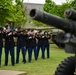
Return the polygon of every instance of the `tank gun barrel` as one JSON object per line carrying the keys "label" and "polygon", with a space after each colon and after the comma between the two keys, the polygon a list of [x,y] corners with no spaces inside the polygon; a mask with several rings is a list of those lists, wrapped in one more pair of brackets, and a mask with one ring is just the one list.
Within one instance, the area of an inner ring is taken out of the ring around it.
{"label": "tank gun barrel", "polygon": [[30,14],[29,14],[31,18],[40,22],[44,23],[48,25],[53,26],[60,29],[64,30],[66,32],[75,33],[76,31],[76,24],[75,26],[76,23],[73,21],[66,20],[60,17],[47,13],[36,9],[32,9],[30,12]]}
{"label": "tank gun barrel", "polygon": [[76,11],[74,9],[68,8],[70,9],[65,10],[64,15],[66,18],[76,21]]}

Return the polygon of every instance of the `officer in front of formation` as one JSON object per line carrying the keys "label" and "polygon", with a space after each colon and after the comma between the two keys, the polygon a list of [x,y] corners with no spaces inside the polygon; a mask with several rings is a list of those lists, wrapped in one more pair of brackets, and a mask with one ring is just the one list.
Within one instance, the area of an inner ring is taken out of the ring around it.
{"label": "officer in front of formation", "polygon": [[23,61],[22,59],[23,63],[26,63],[26,57],[25,59],[26,50],[24,46],[25,46],[25,43],[24,38],[25,40],[24,32],[23,32],[21,27],[18,27],[17,31],[16,32],[15,36],[17,39],[17,44],[16,57],[16,61],[17,65],[19,62],[20,50],[22,51]]}
{"label": "officer in front of formation", "polygon": [[3,42],[3,29],[4,28],[0,27],[0,67],[1,65],[1,60],[2,54]]}
{"label": "officer in front of formation", "polygon": [[9,25],[6,25],[4,31],[4,35],[3,36],[5,40],[5,48],[4,46],[5,50],[5,62],[4,66],[7,66],[8,64],[8,57],[10,51],[11,61],[13,67],[15,65],[14,52],[14,37],[13,39],[14,36],[12,31],[11,30]]}

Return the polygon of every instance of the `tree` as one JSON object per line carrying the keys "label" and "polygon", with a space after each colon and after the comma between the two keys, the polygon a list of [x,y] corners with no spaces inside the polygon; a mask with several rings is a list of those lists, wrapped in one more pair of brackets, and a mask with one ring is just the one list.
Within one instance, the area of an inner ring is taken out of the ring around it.
{"label": "tree", "polygon": [[69,1],[71,8],[72,8],[76,10],[76,0],[71,0]]}
{"label": "tree", "polygon": [[16,4],[12,4],[14,3],[12,1],[14,0],[0,0],[0,5],[2,8],[0,10],[0,21],[1,25],[4,25],[6,22],[15,23],[15,25],[20,24],[20,25],[24,24],[26,19],[25,14],[23,7],[23,0],[16,0]]}
{"label": "tree", "polygon": [[46,0],[43,8],[44,10],[45,11],[49,13],[51,12],[52,13],[53,12],[53,8],[56,6],[55,2],[54,2],[51,0]]}
{"label": "tree", "polygon": [[9,13],[10,15],[13,9],[12,1],[10,0],[0,0],[0,6],[2,6],[2,8],[0,10],[0,21],[1,25],[3,25],[7,19],[8,16],[9,18]]}
{"label": "tree", "polygon": [[16,25],[20,26],[18,25],[22,26],[20,25],[25,25],[26,20],[24,8],[23,10],[23,0],[15,0],[16,4],[15,6],[16,10],[15,16],[16,18]]}
{"label": "tree", "polygon": [[44,11],[45,11],[52,14],[59,16],[64,18],[64,11],[68,8],[70,8],[70,5],[69,0],[66,1],[66,3],[64,3],[61,5],[57,5],[51,0],[46,0],[46,4],[45,2],[43,9],[44,7]]}
{"label": "tree", "polygon": [[57,5],[57,9],[54,9],[57,11],[56,14],[57,15],[63,18],[64,18],[64,11],[68,9],[69,7],[70,9],[70,5],[67,1],[66,3],[64,3],[61,5]]}

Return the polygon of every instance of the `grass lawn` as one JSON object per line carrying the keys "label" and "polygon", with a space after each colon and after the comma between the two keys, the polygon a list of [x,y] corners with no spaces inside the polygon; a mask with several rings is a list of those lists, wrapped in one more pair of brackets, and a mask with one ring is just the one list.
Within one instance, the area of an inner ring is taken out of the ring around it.
{"label": "grass lawn", "polygon": [[20,71],[27,72],[27,75],[53,75],[58,65],[63,59],[68,57],[69,56],[74,56],[72,54],[64,53],[66,52],[62,49],[60,49],[55,45],[51,45],[50,51],[50,55],[51,57],[49,59],[45,58],[47,59],[42,59],[41,57],[41,53],[40,51],[39,58],[36,62],[34,59],[34,55],[32,58],[32,62],[30,63],[28,63],[28,53],[26,56],[27,62],[25,65],[22,61],[22,56],[20,53],[20,59],[19,64],[14,65],[16,66],[11,66],[11,59],[9,54],[9,62],[8,66],[3,66],[4,64],[4,51],[3,49],[2,58],[2,65],[0,69],[3,70],[9,70]]}

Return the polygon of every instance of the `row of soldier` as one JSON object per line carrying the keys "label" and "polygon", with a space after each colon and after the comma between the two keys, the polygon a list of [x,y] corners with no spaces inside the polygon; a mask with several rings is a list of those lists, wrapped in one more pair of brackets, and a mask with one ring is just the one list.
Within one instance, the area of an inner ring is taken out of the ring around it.
{"label": "row of soldier", "polygon": [[41,32],[43,31],[35,32],[32,30],[23,30],[21,29],[23,28],[19,27],[13,31],[11,31],[11,29],[9,25],[7,25],[3,28],[0,28],[0,65],[1,63],[2,50],[3,46],[3,38],[5,42],[4,46],[5,54],[5,59],[4,66],[7,66],[8,64],[8,56],[10,51],[10,53],[12,66],[16,65],[15,64],[15,58],[14,49],[15,45],[14,38],[18,39],[17,40],[16,45],[16,64],[20,63],[19,62],[20,50],[22,50],[23,61],[22,59],[23,63],[26,63],[26,51],[28,51],[28,62],[31,62],[32,60],[32,52],[34,49],[34,56],[36,61],[38,59],[40,48],[42,53],[42,54],[41,58],[44,59],[45,59],[45,50],[47,47],[47,58],[50,58],[49,41],[47,40],[50,39],[50,34],[47,33],[49,32],[44,32],[44,34]]}

